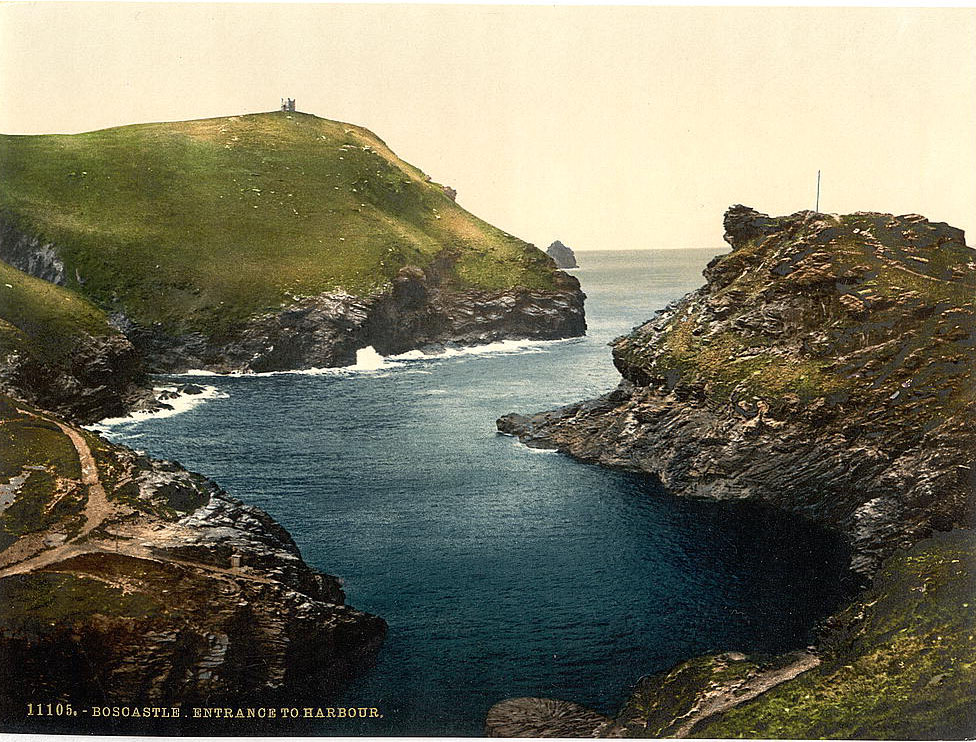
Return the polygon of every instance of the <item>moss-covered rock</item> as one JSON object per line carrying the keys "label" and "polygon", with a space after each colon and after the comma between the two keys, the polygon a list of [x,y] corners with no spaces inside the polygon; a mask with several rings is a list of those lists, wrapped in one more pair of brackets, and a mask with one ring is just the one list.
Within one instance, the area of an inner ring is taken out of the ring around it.
{"label": "moss-covered rock", "polygon": [[693,737],[900,739],[944,739],[971,738],[976,728],[976,544],[973,531],[957,531],[926,540],[888,560],[869,590],[834,619],[823,648],[823,661],[819,666],[695,727]]}

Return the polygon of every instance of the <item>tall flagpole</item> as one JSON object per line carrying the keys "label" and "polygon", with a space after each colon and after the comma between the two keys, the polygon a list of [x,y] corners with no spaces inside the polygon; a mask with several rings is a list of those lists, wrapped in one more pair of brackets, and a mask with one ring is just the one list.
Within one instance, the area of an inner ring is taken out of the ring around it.
{"label": "tall flagpole", "polygon": [[816,213],[819,213],[819,206],[820,186],[821,172],[818,168],[817,177],[817,184],[816,203],[816,207],[815,209]]}

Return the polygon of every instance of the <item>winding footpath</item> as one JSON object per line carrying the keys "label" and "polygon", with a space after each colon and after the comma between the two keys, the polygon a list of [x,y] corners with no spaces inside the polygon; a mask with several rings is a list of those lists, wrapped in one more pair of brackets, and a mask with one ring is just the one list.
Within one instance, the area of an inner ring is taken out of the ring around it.
{"label": "winding footpath", "polygon": [[[18,408],[18,413],[56,425],[72,443],[77,453],[81,472],[81,484],[87,487],[87,501],[83,512],[85,523],[74,538],[58,546],[46,550],[30,558],[21,560],[0,570],[0,578],[30,572],[96,549],[93,544],[82,545],[75,543],[96,528],[112,515],[114,511],[100,478],[96,463],[87,442],[79,431],[55,419]],[[39,541],[37,534],[27,534],[6,550],[9,554],[21,549],[33,554],[43,546],[43,541]]]}
{"label": "winding footpath", "polygon": [[818,666],[821,661],[818,656],[805,652],[798,652],[794,661],[783,667],[758,673],[744,684],[721,688],[705,696],[683,717],[681,723],[669,731],[667,736],[677,738],[687,738],[697,725],[733,707],[758,697],[772,688],[795,678],[805,672]]}
{"label": "winding footpath", "polygon": [[[99,474],[96,462],[89,446],[82,433],[73,427],[44,415],[32,413],[18,408],[19,413],[56,425],[72,443],[76,451],[81,471],[81,484],[87,487],[88,498],[83,513],[85,522],[76,536],[57,546],[46,548],[41,534],[27,534],[5,550],[7,556],[21,551],[34,556],[19,560],[0,569],[0,578],[36,571],[84,554],[98,553],[117,554],[157,562],[164,561],[153,555],[149,547],[139,545],[149,533],[132,532],[121,541],[116,537],[113,543],[83,538],[119,512],[109,500]],[[245,573],[238,569],[221,567],[168,556],[166,562],[184,566],[198,572],[210,574],[228,584],[231,592],[240,592],[238,580],[242,579],[258,583],[271,583],[275,581],[256,574]]]}

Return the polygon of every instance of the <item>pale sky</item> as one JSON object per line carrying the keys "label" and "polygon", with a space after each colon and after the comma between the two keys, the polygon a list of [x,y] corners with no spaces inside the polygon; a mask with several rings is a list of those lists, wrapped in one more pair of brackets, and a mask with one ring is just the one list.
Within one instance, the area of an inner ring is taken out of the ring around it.
{"label": "pale sky", "polygon": [[543,247],[556,238],[579,250],[722,246],[721,214],[735,202],[777,215],[814,206],[816,170],[823,169],[821,211],[915,212],[965,228],[970,245],[976,242],[976,9],[703,8],[410,5],[19,3],[0,5],[0,131],[7,133],[77,132],[128,123],[199,118],[275,109],[281,96],[295,97],[300,111],[364,125],[384,139],[399,155],[460,192],[457,201],[480,217]]}

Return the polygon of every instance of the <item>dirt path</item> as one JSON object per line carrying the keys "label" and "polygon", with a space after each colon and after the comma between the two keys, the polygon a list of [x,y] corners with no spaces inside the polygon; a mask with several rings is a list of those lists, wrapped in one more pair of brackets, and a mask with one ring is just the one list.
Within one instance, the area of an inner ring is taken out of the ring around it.
{"label": "dirt path", "polygon": [[98,472],[96,463],[86,440],[78,431],[58,421],[44,418],[57,425],[72,442],[78,455],[82,473],[82,483],[88,487],[88,497],[84,513],[86,521],[75,540],[88,534],[96,527],[113,514],[113,509],[107,498],[106,492],[101,482]]}
{"label": "dirt path", "polygon": [[26,552],[36,554],[33,557],[16,562],[0,571],[0,578],[15,574],[20,574],[44,567],[87,551],[101,550],[91,545],[78,546],[76,542],[108,519],[114,512],[98,473],[97,466],[88,443],[79,431],[57,420],[41,414],[32,413],[18,408],[19,413],[56,425],[71,441],[77,454],[81,471],[81,483],[87,487],[87,500],[83,513],[85,521],[77,535],[71,540],[37,554],[38,534],[29,534],[4,551],[9,555],[12,550],[24,552],[24,547],[32,547]]}
{"label": "dirt path", "polygon": [[230,585],[233,591],[239,591],[238,580],[262,583],[274,583],[272,579],[231,568],[226,568],[175,558],[160,559],[148,547],[140,546],[144,542],[159,537],[159,533],[143,524],[116,525],[122,527],[112,540],[87,540],[79,544],[80,539],[108,520],[116,513],[116,509],[109,501],[89,445],[81,433],[70,426],[50,417],[17,409],[21,413],[54,424],[70,439],[77,453],[81,470],[81,483],[88,487],[88,497],[84,512],[85,523],[74,538],[60,545],[38,552],[43,545],[44,534],[28,534],[4,551],[5,557],[20,552],[26,557],[0,568],[0,579],[45,568],[83,554],[95,553],[116,554],[162,563],[178,564],[219,579]]}
{"label": "dirt path", "polygon": [[819,665],[821,660],[816,656],[805,652],[799,652],[795,661],[781,668],[761,673],[750,679],[745,685],[725,689],[705,698],[686,714],[682,723],[666,735],[676,738],[686,738],[695,726],[715,715],[742,703],[753,699],[782,683],[793,679],[802,673]]}
{"label": "dirt path", "polygon": [[55,425],[70,439],[77,453],[81,470],[81,483],[88,487],[88,497],[84,512],[86,522],[74,540],[86,535],[114,513],[100,479],[96,463],[87,442],[82,434],[77,430],[57,420],[41,414],[32,413],[18,408],[19,413],[40,419]]}

